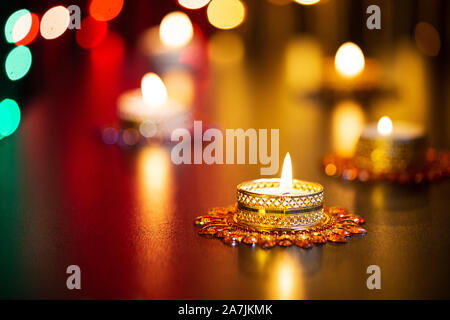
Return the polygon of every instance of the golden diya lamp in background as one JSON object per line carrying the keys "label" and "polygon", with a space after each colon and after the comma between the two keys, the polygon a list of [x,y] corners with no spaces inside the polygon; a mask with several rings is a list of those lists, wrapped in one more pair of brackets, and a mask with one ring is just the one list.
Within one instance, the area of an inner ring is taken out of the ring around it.
{"label": "golden diya lamp in background", "polygon": [[428,147],[425,132],[422,127],[410,123],[398,122],[394,123],[387,117],[383,117],[376,123],[371,123],[364,128],[357,143],[354,155],[349,157],[332,154],[325,156],[322,163],[325,173],[330,176],[341,177],[346,180],[373,181],[383,180],[402,183],[433,181],[450,176],[450,152],[439,152]]}
{"label": "golden diya lamp in background", "polygon": [[371,96],[376,93],[377,95],[391,91],[385,86],[385,81],[380,81],[382,74],[379,62],[375,59],[365,57],[363,52],[357,44],[350,42],[346,42],[339,47],[334,57],[330,57],[325,59],[323,67],[323,76],[321,92],[321,96],[326,99],[346,98],[349,95],[364,98]]}
{"label": "golden diya lamp in background", "polygon": [[[172,131],[177,128],[188,128],[190,125],[190,109],[189,105],[181,103],[171,98],[164,83],[159,76],[154,73],[148,73],[143,76],[140,89],[136,89],[124,92],[118,99],[118,116],[121,122],[120,126],[124,129],[124,134],[128,133],[134,135],[136,139],[136,143],[141,138],[164,140],[170,140],[170,136]],[[132,140],[133,136],[128,138]]]}
{"label": "golden diya lamp in background", "polygon": [[242,243],[250,245],[258,245],[263,248],[268,248],[278,245],[283,247],[294,245],[304,248],[309,248],[314,244],[322,244],[328,241],[335,242],[347,242],[348,237],[352,234],[363,234],[367,231],[359,225],[365,222],[361,217],[352,215],[342,208],[324,206],[324,190],[321,184],[293,179],[291,160],[288,152],[284,161],[281,178],[260,179],[244,182],[237,186],[237,204],[227,208],[213,208],[205,216],[201,216],[195,219],[195,224],[202,227],[198,234],[212,236],[222,239],[224,243],[231,245]]}

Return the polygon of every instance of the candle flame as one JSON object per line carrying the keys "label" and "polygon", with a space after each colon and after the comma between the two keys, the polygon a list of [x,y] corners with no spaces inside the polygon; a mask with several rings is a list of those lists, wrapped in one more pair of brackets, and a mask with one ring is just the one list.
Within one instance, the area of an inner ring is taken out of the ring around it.
{"label": "candle flame", "polygon": [[381,120],[378,121],[377,128],[378,132],[383,135],[387,135],[391,134],[392,130],[393,130],[393,126],[392,122],[390,118],[386,116],[383,117],[379,119]]}
{"label": "candle flame", "polygon": [[335,59],[335,66],[338,73],[347,78],[351,78],[356,76],[360,74],[363,70],[365,66],[365,60],[364,55],[362,51],[359,46],[354,43],[350,42],[346,42],[340,46],[336,54]]}
{"label": "candle flame", "polygon": [[280,194],[292,192],[291,191],[293,188],[292,170],[292,166],[291,159],[289,152],[285,155],[281,176],[280,182],[279,189]]}
{"label": "candle flame", "polygon": [[161,41],[169,47],[178,48],[182,47],[186,45],[192,40],[193,36],[193,28],[190,18],[184,13],[179,11],[170,13],[164,17],[160,25],[159,32]]}
{"label": "candle flame", "polygon": [[149,106],[158,108],[162,106],[166,102],[168,98],[167,90],[163,82],[159,76],[154,73],[146,73],[142,79],[141,83],[141,87],[142,95],[144,100]]}

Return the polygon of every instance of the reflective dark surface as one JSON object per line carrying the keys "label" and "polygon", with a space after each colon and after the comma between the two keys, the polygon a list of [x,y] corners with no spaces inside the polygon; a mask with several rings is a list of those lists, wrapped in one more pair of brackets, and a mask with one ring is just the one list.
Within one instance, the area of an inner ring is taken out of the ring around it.
{"label": "reflective dark surface", "polygon": [[[229,247],[218,241],[198,236],[192,220],[212,207],[235,203],[235,187],[239,182],[260,177],[258,165],[173,165],[170,159],[171,146],[154,144],[147,147],[128,150],[102,143],[101,129],[115,121],[115,100],[124,87],[133,87],[123,79],[131,72],[121,55],[106,68],[92,59],[79,64],[83,66],[69,76],[65,71],[44,88],[30,102],[24,113],[20,129],[12,136],[0,142],[0,297],[9,298],[249,299],[397,299],[450,298],[448,265],[450,261],[450,216],[448,206],[450,181],[414,186],[403,186],[349,182],[326,177],[320,169],[321,156],[340,146],[332,141],[340,122],[334,118],[340,102],[330,103],[305,97],[302,90],[317,90],[321,82],[310,84],[311,76],[289,80],[285,73],[286,52],[280,51],[251,65],[247,61],[238,59],[225,67],[212,65],[207,84],[199,90],[194,116],[208,125],[219,128],[280,128],[280,160],[288,150],[293,158],[294,177],[319,182],[325,186],[327,206],[339,205],[367,219],[367,236],[353,236],[347,244],[330,244],[306,250],[294,247],[266,250],[245,246]],[[385,69],[399,75],[393,85],[398,96],[379,97],[368,104],[355,103],[351,112],[361,112],[369,121],[389,113],[393,118],[419,122],[427,127],[435,147],[449,148],[449,137],[441,135],[450,124],[447,110],[435,107],[434,94],[423,75],[429,71],[421,58],[408,45],[398,47]],[[82,291],[66,289],[66,268],[74,263],[82,269]],[[366,287],[367,267],[375,264],[381,267],[381,290],[370,290]],[[436,111],[443,118],[435,125]]]}

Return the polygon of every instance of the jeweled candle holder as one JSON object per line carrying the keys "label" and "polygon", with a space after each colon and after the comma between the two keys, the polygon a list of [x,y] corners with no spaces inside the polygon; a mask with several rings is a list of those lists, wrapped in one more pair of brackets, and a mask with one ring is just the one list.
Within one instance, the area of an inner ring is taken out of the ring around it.
{"label": "jeweled candle holder", "polygon": [[362,135],[359,140],[356,147],[355,158],[356,164],[359,168],[369,170],[377,174],[395,173],[402,172],[422,166],[425,161],[425,157],[427,145],[426,138],[422,135],[406,140],[395,140],[366,136]]}
{"label": "jeweled candle holder", "polygon": [[362,182],[379,181],[385,181],[404,184],[413,183],[431,182],[450,176],[450,151],[439,151],[429,148],[425,132],[421,127],[412,124],[400,122],[395,123],[393,128],[392,123],[388,117],[382,117],[377,124],[373,123],[366,126],[357,143],[355,153],[351,156],[342,156],[338,154],[329,154],[324,157],[322,163],[325,173],[329,176],[340,177],[346,180],[358,180]]}
{"label": "jeweled candle holder", "polygon": [[242,183],[237,186],[237,212],[236,219],[239,224],[257,229],[263,231],[270,231],[274,230],[287,231],[304,230],[322,222],[326,217],[323,210],[323,201],[324,199],[323,188],[320,184],[293,179],[293,191],[301,193],[297,195],[288,193],[284,195],[268,194],[264,194],[264,190],[278,190],[280,183],[280,179],[260,179]]}
{"label": "jeweled candle holder", "polygon": [[294,245],[303,248],[310,248],[314,245],[324,244],[329,241],[343,243],[353,234],[366,234],[366,230],[360,226],[366,221],[358,216],[352,215],[342,208],[324,206],[324,190],[320,184],[293,179],[293,188],[290,193],[277,193],[280,183],[280,179],[259,179],[241,183],[237,187],[237,204],[229,207],[219,207],[211,209],[207,214],[196,218],[194,224],[201,227],[199,234],[205,236],[213,236],[222,240],[225,244],[234,245],[241,243],[254,246],[258,245],[262,248],[267,249],[277,245],[285,247]]}

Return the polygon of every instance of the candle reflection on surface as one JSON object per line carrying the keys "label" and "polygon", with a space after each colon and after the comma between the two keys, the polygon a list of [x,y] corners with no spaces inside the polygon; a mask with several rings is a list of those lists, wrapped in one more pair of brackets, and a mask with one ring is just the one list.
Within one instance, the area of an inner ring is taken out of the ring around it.
{"label": "candle reflection on surface", "polygon": [[364,114],[360,105],[356,101],[350,100],[345,100],[347,101],[340,102],[333,111],[332,116],[332,138],[334,150],[340,155],[349,157],[354,154],[355,148],[364,124]]}
{"label": "candle reflection on surface", "polygon": [[156,146],[152,146],[141,150],[138,156],[138,195],[144,212],[150,209],[153,214],[151,220],[157,219],[160,220],[158,216],[164,215],[165,216],[171,212],[173,202],[171,191],[173,187],[170,156],[169,152],[161,147]]}
{"label": "candle reflection on surface", "polygon": [[[150,146],[139,151],[137,162],[137,199],[138,206],[137,227],[142,233],[142,239],[138,241],[137,254],[139,262],[136,266],[135,280],[138,287],[137,298],[152,297],[156,294],[161,297],[166,297],[171,290],[173,271],[173,265],[169,262],[173,254],[172,234],[161,232],[167,224],[173,224],[175,219],[174,213],[175,201],[173,197],[174,183],[169,150],[159,146]],[[162,288],[156,293],[149,289],[153,287]],[[158,264],[165,266],[157,269]]]}
{"label": "candle reflection on surface", "polygon": [[283,299],[287,300],[292,299],[301,299],[305,297],[304,292],[303,279],[301,271],[303,266],[294,259],[294,257],[283,252],[278,254],[276,262],[270,275],[268,288],[268,299]]}

